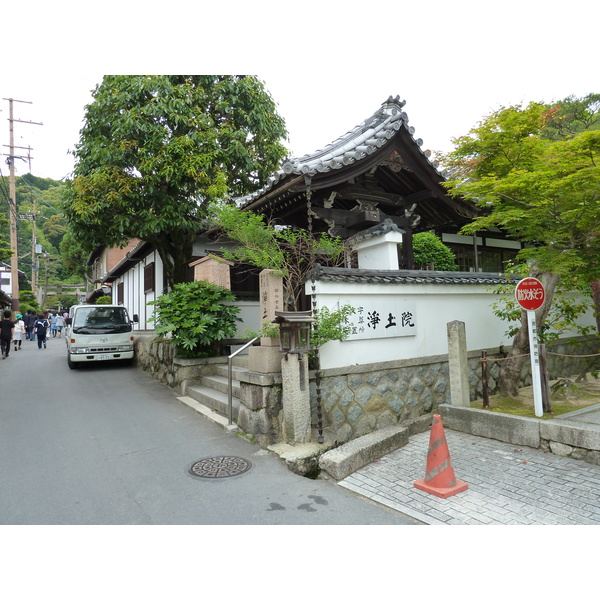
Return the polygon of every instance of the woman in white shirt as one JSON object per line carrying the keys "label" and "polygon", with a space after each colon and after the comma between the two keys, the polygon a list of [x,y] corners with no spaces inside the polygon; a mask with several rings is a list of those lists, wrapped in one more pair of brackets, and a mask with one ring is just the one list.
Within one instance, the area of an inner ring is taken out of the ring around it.
{"label": "woman in white shirt", "polygon": [[14,348],[15,351],[19,350],[25,335],[25,327],[24,322],[21,314],[17,314],[15,324],[13,336]]}

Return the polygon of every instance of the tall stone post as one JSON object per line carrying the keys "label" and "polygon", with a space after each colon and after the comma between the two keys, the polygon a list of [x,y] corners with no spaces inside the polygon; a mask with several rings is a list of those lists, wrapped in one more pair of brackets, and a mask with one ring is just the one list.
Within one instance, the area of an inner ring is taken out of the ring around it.
{"label": "tall stone post", "polygon": [[[265,269],[259,274],[260,298],[260,310],[261,326],[268,325],[274,320],[276,311],[280,311],[284,310],[283,303],[283,282],[282,277],[275,274],[273,270],[269,269]],[[261,346],[275,346],[279,347],[279,342],[278,338],[261,337]]]}
{"label": "tall stone post", "polygon": [[282,373],[283,437],[284,441],[290,445],[306,443],[310,441],[311,433],[311,419],[308,372],[308,357],[297,354],[288,354],[281,359],[281,367]]}
{"label": "tall stone post", "polygon": [[[283,310],[283,285],[282,278],[276,275],[273,270],[265,269],[259,274],[260,294],[260,319],[261,327],[270,324],[275,318],[275,312]],[[249,370],[261,373],[278,373],[281,369],[281,356],[279,352],[279,338],[260,337],[261,346],[254,346],[249,349]]]}
{"label": "tall stone post", "polygon": [[468,374],[467,349],[465,323],[460,321],[452,321],[447,324],[449,362],[450,388],[451,405],[455,406],[470,407],[470,398]]}

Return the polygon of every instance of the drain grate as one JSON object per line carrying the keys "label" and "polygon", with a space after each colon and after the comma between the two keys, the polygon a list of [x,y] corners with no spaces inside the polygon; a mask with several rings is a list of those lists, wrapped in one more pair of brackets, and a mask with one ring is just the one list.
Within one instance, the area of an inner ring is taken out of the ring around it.
{"label": "drain grate", "polygon": [[220,456],[203,459],[193,464],[190,469],[190,473],[196,476],[203,478],[216,479],[230,477],[241,474],[249,470],[252,466],[251,462],[243,458],[232,456]]}

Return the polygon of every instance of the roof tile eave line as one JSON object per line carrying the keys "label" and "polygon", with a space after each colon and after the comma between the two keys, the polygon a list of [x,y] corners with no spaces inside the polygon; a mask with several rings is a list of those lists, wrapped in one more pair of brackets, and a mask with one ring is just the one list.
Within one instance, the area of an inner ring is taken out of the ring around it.
{"label": "roof tile eave line", "polygon": [[244,196],[234,198],[234,202],[244,206],[257,199],[274,188],[277,183],[291,175],[313,175],[339,169],[370,156],[374,151],[384,146],[394,137],[394,133],[404,127],[409,136],[427,163],[442,177],[445,177],[438,169],[438,163],[430,160],[429,156],[422,148],[423,141],[414,137],[415,128],[408,125],[408,115],[403,111],[404,101],[390,96],[377,111],[358,125],[320,149],[300,157],[291,157],[276,171],[268,178],[267,182],[262,188]]}
{"label": "roof tile eave line", "polygon": [[335,157],[346,153],[352,151],[370,140],[381,139],[385,141],[392,139],[385,136],[379,137],[376,135],[383,130],[388,131],[390,128],[395,129],[392,125],[394,122],[403,121],[401,111],[397,114],[391,115],[389,117],[373,126],[368,123],[369,119],[320,149],[299,158],[294,157],[288,162],[293,162],[297,165],[307,163],[311,163],[317,160],[329,160],[329,156]]}

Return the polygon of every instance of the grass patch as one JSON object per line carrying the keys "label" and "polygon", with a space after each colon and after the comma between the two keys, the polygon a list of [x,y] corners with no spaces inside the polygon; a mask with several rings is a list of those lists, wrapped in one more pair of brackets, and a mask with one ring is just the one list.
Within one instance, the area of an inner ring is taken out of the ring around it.
{"label": "grass patch", "polygon": [[[575,383],[571,381],[566,384],[555,386],[556,390],[551,397],[552,413],[544,413],[541,419],[546,420],[593,405],[600,404],[600,385],[598,380]],[[496,395],[490,396],[489,407],[484,408],[482,398],[471,403],[471,407],[488,411],[535,418],[532,387],[519,389],[519,397],[503,397]]]}

